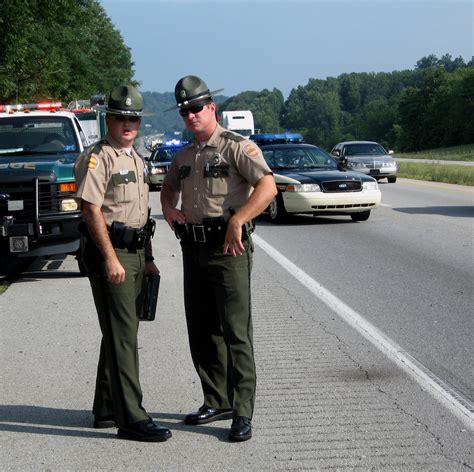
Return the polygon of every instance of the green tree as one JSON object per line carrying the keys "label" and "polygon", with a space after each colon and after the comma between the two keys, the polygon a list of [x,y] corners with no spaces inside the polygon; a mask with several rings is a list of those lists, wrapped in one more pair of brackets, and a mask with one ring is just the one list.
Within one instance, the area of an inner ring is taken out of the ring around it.
{"label": "green tree", "polygon": [[124,44],[121,36],[97,0],[56,0],[52,2],[48,0],[3,0],[0,12],[0,99],[5,102],[29,102],[49,98],[66,102],[70,100],[88,98],[91,94],[106,93],[116,84],[126,82],[134,84],[130,50]]}
{"label": "green tree", "polygon": [[250,110],[254,117],[255,129],[261,132],[280,132],[280,117],[284,102],[283,95],[280,90],[275,88],[271,91],[265,89],[259,92],[247,91],[232,97],[223,102],[219,107],[219,111]]}

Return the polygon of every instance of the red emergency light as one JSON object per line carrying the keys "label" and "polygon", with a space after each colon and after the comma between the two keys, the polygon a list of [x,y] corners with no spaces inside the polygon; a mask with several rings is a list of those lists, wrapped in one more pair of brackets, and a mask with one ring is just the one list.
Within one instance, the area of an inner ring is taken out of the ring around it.
{"label": "red emergency light", "polygon": [[13,113],[16,111],[21,111],[28,112],[34,110],[51,111],[55,111],[60,108],[61,108],[62,104],[61,102],[39,102],[37,103],[24,104],[10,105],[0,105],[0,112],[4,112]]}

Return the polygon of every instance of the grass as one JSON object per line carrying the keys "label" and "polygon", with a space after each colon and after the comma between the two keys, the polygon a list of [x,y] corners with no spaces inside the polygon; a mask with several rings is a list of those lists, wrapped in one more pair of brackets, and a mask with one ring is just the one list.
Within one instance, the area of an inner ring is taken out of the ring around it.
{"label": "grass", "polygon": [[469,144],[467,145],[455,146],[447,148],[440,148],[416,152],[406,153],[395,152],[395,157],[402,158],[419,159],[442,160],[465,161],[474,161],[474,144]]}
{"label": "grass", "polygon": [[474,186],[474,166],[472,167],[467,166],[425,163],[399,162],[398,176],[405,178],[448,183],[461,185]]}

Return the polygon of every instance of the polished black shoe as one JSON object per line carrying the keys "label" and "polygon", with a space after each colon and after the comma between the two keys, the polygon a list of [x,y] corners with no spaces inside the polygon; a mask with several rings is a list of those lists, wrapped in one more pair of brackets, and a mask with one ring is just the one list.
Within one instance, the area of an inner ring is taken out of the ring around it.
{"label": "polished black shoe", "polygon": [[118,429],[118,438],[146,442],[161,442],[171,438],[172,434],[169,429],[158,425],[150,418],[137,422]]}
{"label": "polished black shoe", "polygon": [[251,421],[248,417],[238,416],[233,421],[231,427],[229,438],[232,441],[246,441],[252,437],[252,430]]}
{"label": "polished black shoe", "polygon": [[93,425],[93,427],[97,429],[112,428],[116,426],[115,418],[112,416],[106,416],[104,417],[95,417]]}
{"label": "polished black shoe", "polygon": [[189,425],[195,425],[206,424],[214,421],[232,419],[232,409],[215,409],[204,405],[199,408],[200,409],[196,412],[186,415],[184,422]]}

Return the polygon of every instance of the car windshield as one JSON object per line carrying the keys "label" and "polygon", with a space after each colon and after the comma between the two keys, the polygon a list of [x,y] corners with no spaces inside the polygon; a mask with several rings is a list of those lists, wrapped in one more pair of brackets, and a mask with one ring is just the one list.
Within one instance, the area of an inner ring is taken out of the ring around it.
{"label": "car windshield", "polygon": [[380,145],[376,143],[357,143],[355,144],[348,144],[344,146],[344,156],[370,155],[385,155],[386,153],[385,149]]}
{"label": "car windshield", "polygon": [[180,148],[179,146],[175,146],[171,147],[161,147],[154,151],[150,158],[150,161],[157,163],[158,162],[167,162],[171,161],[174,156]]}
{"label": "car windshield", "polygon": [[263,149],[263,155],[269,166],[273,169],[329,169],[333,170],[338,168],[337,164],[333,158],[324,151],[316,147],[308,146],[294,146],[292,145],[287,147],[267,149]]}
{"label": "car windshield", "polygon": [[0,121],[0,155],[11,154],[23,154],[27,153],[50,154],[68,152],[77,152],[79,149],[79,144],[76,140],[75,134],[70,120],[64,117],[58,116],[38,116],[31,115],[27,116],[2,118]]}

